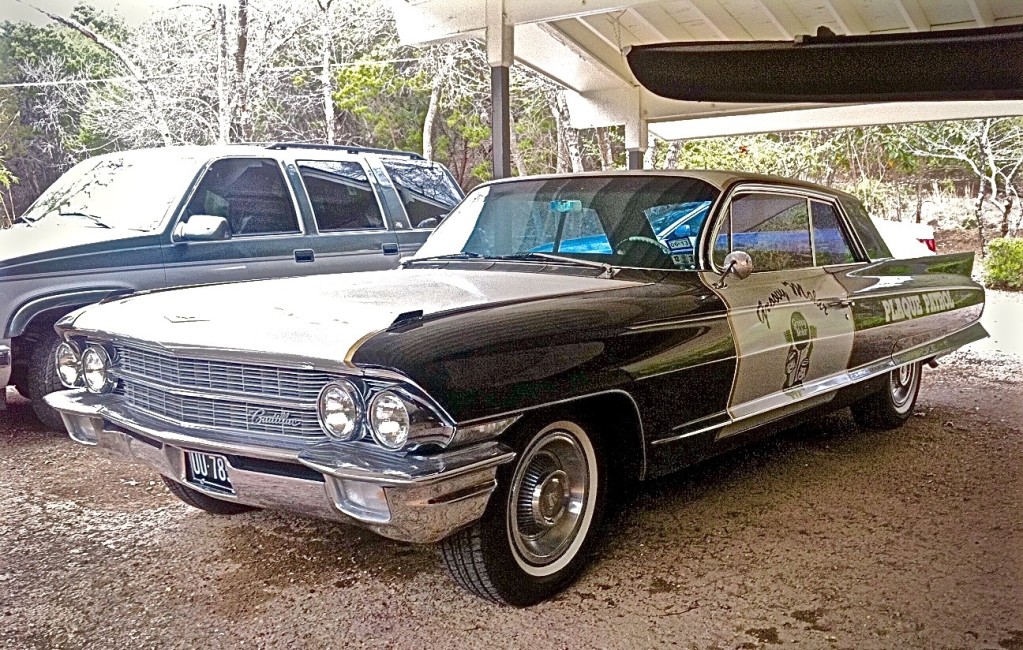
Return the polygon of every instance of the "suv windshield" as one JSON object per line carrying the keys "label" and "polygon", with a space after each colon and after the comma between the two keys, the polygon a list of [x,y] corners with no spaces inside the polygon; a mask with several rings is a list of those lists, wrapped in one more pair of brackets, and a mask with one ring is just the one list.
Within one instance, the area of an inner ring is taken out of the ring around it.
{"label": "suv windshield", "polygon": [[158,227],[185,192],[186,187],[198,172],[200,161],[194,157],[183,155],[141,155],[138,151],[120,155],[106,156],[83,161],[64,174],[39,197],[21,217],[29,222],[64,220],[69,224],[150,231]]}
{"label": "suv windshield", "polygon": [[720,192],[708,183],[694,178],[642,174],[538,179],[502,182],[482,187],[470,193],[426,242],[413,259],[441,256],[485,257],[490,258],[525,257],[542,253],[613,265],[646,268],[695,269],[693,248],[711,204]]}

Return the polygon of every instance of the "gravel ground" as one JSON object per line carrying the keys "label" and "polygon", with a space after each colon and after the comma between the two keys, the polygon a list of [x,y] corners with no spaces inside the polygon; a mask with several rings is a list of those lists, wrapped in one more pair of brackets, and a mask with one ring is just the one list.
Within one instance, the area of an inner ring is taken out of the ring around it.
{"label": "gravel ground", "polygon": [[1015,338],[1007,334],[1008,346],[987,344],[958,353],[925,376],[916,414],[899,432],[859,431],[845,411],[657,482],[636,486],[617,503],[594,562],[577,583],[553,601],[525,610],[492,606],[462,593],[442,570],[435,549],[390,542],[360,530],[268,511],[218,519],[178,503],[148,470],[110,460],[63,437],[41,431],[25,402],[12,394],[10,411],[0,414],[0,648],[389,647],[678,647],[704,650],[788,647],[862,650],[895,648],[1023,650],[1023,477],[1019,470],[1023,447],[1023,359],[1011,353]]}

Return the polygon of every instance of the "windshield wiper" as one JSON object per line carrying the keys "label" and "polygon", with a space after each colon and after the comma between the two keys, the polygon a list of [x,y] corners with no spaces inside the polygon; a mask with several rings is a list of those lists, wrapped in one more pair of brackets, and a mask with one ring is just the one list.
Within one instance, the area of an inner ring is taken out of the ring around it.
{"label": "windshield wiper", "polygon": [[474,252],[463,251],[461,252],[439,255],[426,256],[422,257],[413,257],[402,260],[401,265],[404,266],[410,263],[422,261],[445,260],[483,259],[488,257]]}
{"label": "windshield wiper", "polygon": [[86,218],[94,222],[97,226],[109,229],[113,227],[108,224],[103,222],[99,216],[77,211],[58,211],[59,216],[73,216]]}
{"label": "windshield wiper", "polygon": [[601,262],[562,256],[539,252],[528,252],[494,257],[488,259],[509,260],[537,260],[552,261],[566,264],[596,268],[603,270],[605,277],[612,278],[618,270],[611,265]]}

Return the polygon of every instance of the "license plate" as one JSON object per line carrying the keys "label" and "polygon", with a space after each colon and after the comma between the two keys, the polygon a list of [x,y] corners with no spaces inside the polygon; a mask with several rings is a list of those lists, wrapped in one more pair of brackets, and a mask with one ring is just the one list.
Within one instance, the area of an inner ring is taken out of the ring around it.
{"label": "license plate", "polygon": [[223,456],[191,451],[185,451],[186,470],[185,477],[187,482],[207,489],[234,494],[234,489],[230,480],[227,461]]}

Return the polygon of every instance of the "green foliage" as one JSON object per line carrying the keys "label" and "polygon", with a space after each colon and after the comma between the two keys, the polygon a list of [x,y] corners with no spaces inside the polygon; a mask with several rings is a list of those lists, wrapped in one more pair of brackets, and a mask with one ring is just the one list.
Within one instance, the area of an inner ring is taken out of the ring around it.
{"label": "green foliage", "polygon": [[1023,290],[1023,238],[999,238],[988,242],[988,255],[986,259],[985,268],[986,283],[988,287],[996,289]]}

